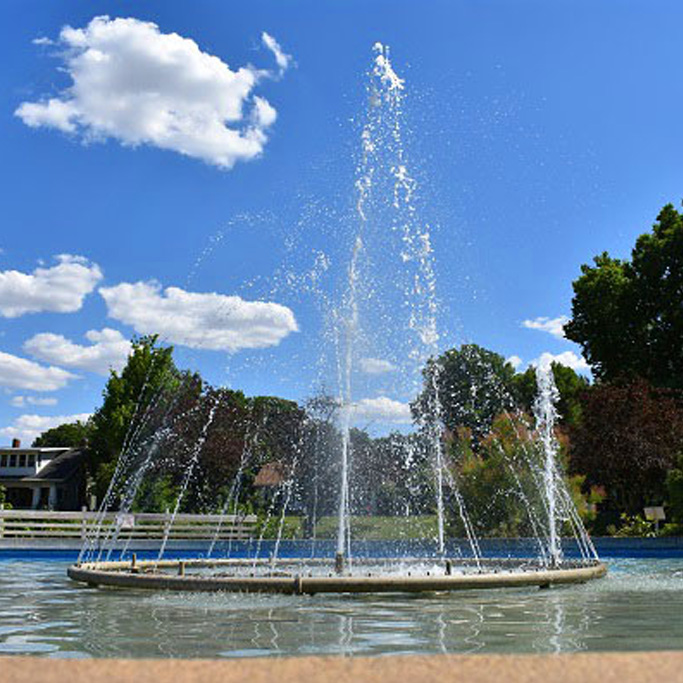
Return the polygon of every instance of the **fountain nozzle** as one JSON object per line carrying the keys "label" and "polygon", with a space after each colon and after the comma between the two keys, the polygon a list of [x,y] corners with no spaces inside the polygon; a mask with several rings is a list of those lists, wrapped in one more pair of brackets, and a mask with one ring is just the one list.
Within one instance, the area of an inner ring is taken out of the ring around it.
{"label": "fountain nozzle", "polygon": [[335,572],[340,575],[344,572],[345,564],[345,560],[343,552],[337,552],[335,556]]}

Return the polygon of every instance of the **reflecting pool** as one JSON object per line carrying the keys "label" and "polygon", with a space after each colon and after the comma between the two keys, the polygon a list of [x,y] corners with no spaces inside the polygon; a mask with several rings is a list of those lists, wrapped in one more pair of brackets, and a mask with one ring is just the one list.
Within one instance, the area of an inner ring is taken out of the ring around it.
{"label": "reflecting pool", "polygon": [[683,558],[616,558],[608,560],[609,577],[581,586],[570,586],[546,590],[523,589],[424,595],[304,596],[148,593],[139,591],[92,589],[73,584],[64,576],[68,560],[7,558],[0,557],[0,654],[33,654],[61,657],[165,657],[206,658],[308,655],[366,655],[432,653],[534,653],[617,650],[683,649]]}

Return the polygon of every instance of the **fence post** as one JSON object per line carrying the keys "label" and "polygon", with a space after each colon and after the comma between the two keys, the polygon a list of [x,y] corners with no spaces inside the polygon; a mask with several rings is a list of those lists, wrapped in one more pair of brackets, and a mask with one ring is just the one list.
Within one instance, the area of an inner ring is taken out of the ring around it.
{"label": "fence post", "polygon": [[165,513],[165,518],[164,527],[163,538],[167,538],[170,536],[171,516],[170,512],[168,508],[166,508]]}
{"label": "fence post", "polygon": [[82,505],[81,513],[82,517],[81,518],[81,540],[85,540],[87,533],[87,521],[86,517],[87,507]]}
{"label": "fence post", "polygon": [[0,505],[0,538],[4,538],[4,503],[3,503],[1,504]]}

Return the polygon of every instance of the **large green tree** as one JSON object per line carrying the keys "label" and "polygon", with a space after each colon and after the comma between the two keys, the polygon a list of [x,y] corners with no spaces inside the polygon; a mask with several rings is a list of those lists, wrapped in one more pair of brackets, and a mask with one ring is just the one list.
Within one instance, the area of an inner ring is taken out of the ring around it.
{"label": "large green tree", "polygon": [[447,351],[436,359],[430,360],[424,371],[424,389],[411,407],[414,418],[420,422],[428,422],[434,418],[430,413],[436,403],[434,399],[438,395],[441,412],[440,418],[448,429],[453,431],[460,427],[468,427],[476,441],[488,432],[496,416],[504,411],[513,409],[515,403],[514,368],[500,355],[475,344],[465,344],[460,347]]}
{"label": "large green tree", "polygon": [[[572,368],[553,362],[551,366],[556,386],[560,396],[557,404],[557,408],[561,423],[568,426],[578,424],[581,414],[581,395],[589,386],[588,380],[575,372]],[[520,405],[527,413],[531,414],[533,405],[537,392],[536,367],[530,366],[525,371],[514,376],[513,382]]]}
{"label": "large green tree", "polygon": [[624,376],[642,376],[657,386],[683,389],[683,215],[669,203],[661,210],[651,231],[637,238],[630,260],[615,259],[604,253],[596,257],[592,266],[582,265],[582,275],[573,283],[572,320],[564,327],[567,338],[580,344],[596,378],[609,381]]}
{"label": "large green tree", "polygon": [[33,442],[33,447],[61,447],[84,448],[88,446],[92,429],[91,422],[84,422],[79,421],[72,423],[67,423],[51,428],[40,434]]}
{"label": "large green tree", "polygon": [[103,392],[103,403],[93,416],[91,422],[90,446],[93,457],[93,472],[96,482],[96,492],[99,497],[103,496],[115,467],[116,461],[123,450],[134,445],[159,426],[160,416],[169,409],[168,402],[177,403],[176,389],[181,385],[182,376],[175,366],[172,356],[172,347],[159,346],[155,335],[133,340],[132,350],[127,363],[121,372],[112,371]]}

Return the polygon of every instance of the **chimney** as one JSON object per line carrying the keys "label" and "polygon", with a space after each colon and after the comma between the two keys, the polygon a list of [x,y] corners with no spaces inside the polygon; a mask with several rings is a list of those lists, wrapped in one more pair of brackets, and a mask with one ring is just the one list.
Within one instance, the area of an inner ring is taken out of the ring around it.
{"label": "chimney", "polygon": [[21,448],[21,443],[20,439],[16,438],[13,438],[12,443],[12,448],[16,448],[17,449]]}

